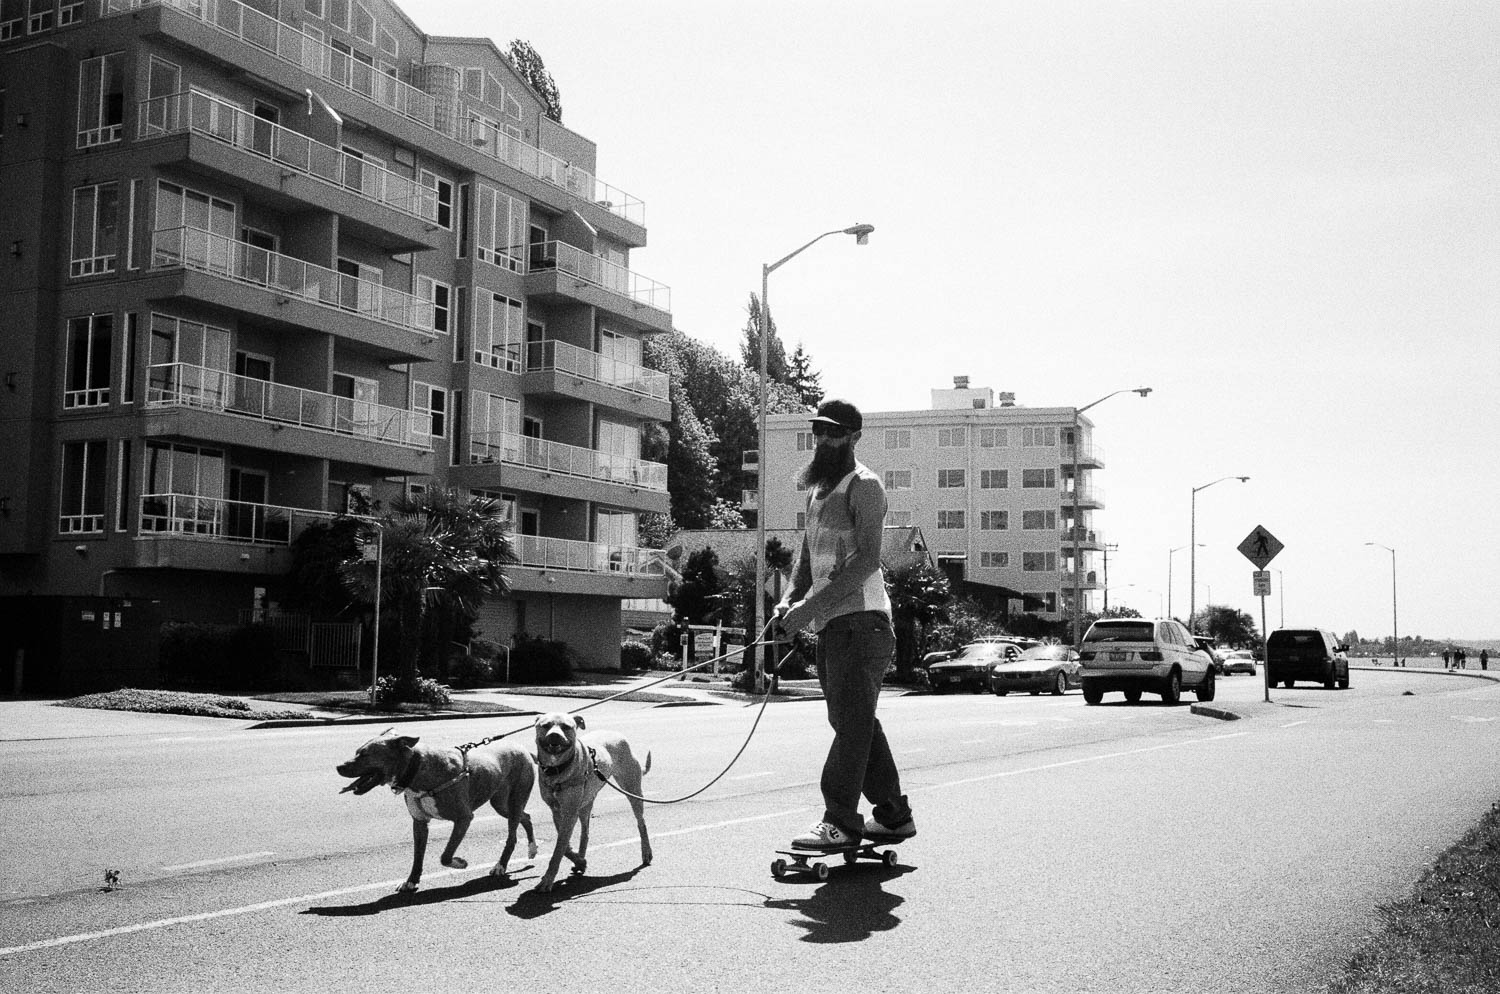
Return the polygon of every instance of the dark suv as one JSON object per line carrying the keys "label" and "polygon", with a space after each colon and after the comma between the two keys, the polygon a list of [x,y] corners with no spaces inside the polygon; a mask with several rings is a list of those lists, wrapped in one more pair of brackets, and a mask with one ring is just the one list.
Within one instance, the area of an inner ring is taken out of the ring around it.
{"label": "dark suv", "polygon": [[1286,687],[1292,687],[1296,680],[1318,682],[1328,689],[1349,687],[1349,665],[1346,653],[1349,646],[1341,644],[1331,632],[1317,629],[1280,629],[1271,633],[1267,642],[1266,665],[1270,684],[1282,683]]}

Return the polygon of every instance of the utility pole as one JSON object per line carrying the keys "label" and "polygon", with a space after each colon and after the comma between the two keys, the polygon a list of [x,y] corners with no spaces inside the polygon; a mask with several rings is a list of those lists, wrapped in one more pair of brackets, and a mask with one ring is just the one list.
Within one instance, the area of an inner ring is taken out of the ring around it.
{"label": "utility pole", "polygon": [[1118,550],[1118,543],[1106,543],[1103,546],[1103,611],[1107,616],[1109,608],[1109,597],[1108,572],[1109,552]]}

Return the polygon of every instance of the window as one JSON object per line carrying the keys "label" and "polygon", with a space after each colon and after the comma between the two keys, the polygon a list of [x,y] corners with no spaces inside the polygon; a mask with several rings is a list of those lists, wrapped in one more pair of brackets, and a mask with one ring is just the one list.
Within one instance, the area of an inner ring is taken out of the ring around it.
{"label": "window", "polygon": [[375,44],[376,38],[374,17],[370,10],[356,0],[353,4],[351,32],[360,39],[370,44]]}
{"label": "window", "polygon": [[413,383],[412,411],[418,416],[414,429],[417,434],[435,438],[446,438],[447,393],[445,389],[420,382]]}
{"label": "window", "polygon": [[230,370],[229,330],[159,314],[152,314],[148,384],[148,403],[162,400],[187,401],[207,407],[225,404],[227,384],[223,376],[205,375],[202,370],[226,373]]}
{"label": "window", "polygon": [[1009,568],[1009,552],[987,551],[980,551],[980,568]]}
{"label": "window", "polygon": [[470,184],[460,184],[458,188],[458,199],[459,205],[456,247],[456,258],[467,258],[469,253],[470,221]]}
{"label": "window", "polygon": [[937,474],[937,487],[940,489],[965,488],[965,469],[938,469]]}
{"label": "window", "polygon": [[475,224],[475,253],[477,258],[517,273],[524,271],[528,225],[526,204],[483,184],[478,184],[477,213]]}
{"label": "window", "polygon": [[908,429],[886,429],[885,434],[885,449],[910,449],[912,445],[912,432]]}
{"label": "window", "polygon": [[1044,606],[1043,610],[1048,613],[1057,613],[1058,607],[1058,600],[1056,591],[1051,591],[1047,592],[1025,592],[1024,597],[1029,600],[1032,599],[1038,600],[1043,602]]}
{"label": "window", "polygon": [[124,103],[123,84],[123,54],[118,52],[85,60],[80,63],[77,126],[77,148],[87,148],[120,141],[122,136]]}
{"label": "window", "polygon": [[132,441],[123,438],[119,443],[119,457],[117,469],[116,514],[115,530],[121,532],[127,531],[129,527],[129,488],[132,464]]}
{"label": "window", "polygon": [[911,527],[912,512],[909,510],[888,510],[887,522],[890,527]]}
{"label": "window", "polygon": [[55,26],[56,0],[30,0],[29,5],[28,32],[34,34],[42,31],[49,30]]}
{"label": "window", "polygon": [[153,265],[193,265],[228,271],[232,253],[237,251],[234,240],[238,234],[235,206],[231,203],[172,183],[158,181]]}
{"label": "window", "polygon": [[1008,530],[1008,510],[986,510],[980,512],[980,530]]}
{"label": "window", "polygon": [[63,403],[64,409],[107,406],[110,401],[111,350],[113,323],[112,315],[104,314],[69,319],[67,334],[65,385]]}
{"label": "window", "polygon": [[816,441],[811,431],[800,431],[796,433],[796,447],[797,451],[812,451],[816,449]]}
{"label": "window", "polygon": [[1022,515],[1022,530],[1057,530],[1057,518],[1056,511],[1050,510],[1023,510]]}
{"label": "window", "polygon": [[519,435],[521,431],[521,405],[518,400],[484,393],[476,393],[474,401],[470,462],[493,463],[502,461],[521,462]]}
{"label": "window", "polygon": [[330,23],[347,31],[350,23],[350,0],[328,0],[329,9],[328,16]]}
{"label": "window", "polygon": [[937,528],[941,530],[955,529],[965,529],[965,512],[961,510],[938,510],[937,515]]}
{"label": "window", "polygon": [[382,27],[379,33],[379,51],[390,59],[395,60],[399,55],[399,43],[393,32],[386,28]]}
{"label": "window", "polygon": [[884,474],[884,484],[887,491],[910,490],[912,486],[912,470],[886,470]]}
{"label": "window", "polygon": [[1003,427],[980,428],[979,433],[979,443],[981,448],[1000,448],[1008,446],[1008,429]]}
{"label": "window", "polygon": [[436,333],[445,334],[450,331],[452,289],[449,285],[426,276],[419,275],[416,279],[417,297],[432,301],[432,328]]}
{"label": "window", "polygon": [[980,483],[980,489],[1008,489],[1008,470],[981,470]]}
{"label": "window", "polygon": [[0,0],[0,41],[8,40],[23,35],[25,19],[25,0]]}
{"label": "window", "polygon": [[806,521],[807,513],[804,511],[800,511],[796,513],[795,526],[797,530],[804,530],[806,527]]}
{"label": "window", "polygon": [[73,215],[70,275],[76,277],[113,273],[116,269],[118,233],[118,183],[110,183],[75,188],[73,199]]}
{"label": "window", "polygon": [[480,288],[476,293],[476,311],[474,325],[473,362],[513,372],[520,372],[522,344],[524,340],[524,311],[520,302]]}
{"label": "window", "polygon": [[122,348],[122,404],[135,404],[136,351],[138,344],[138,315],[134,312],[125,314],[125,338]]}
{"label": "window", "polygon": [[1055,425],[1045,427],[1028,427],[1022,429],[1022,447],[1055,447],[1057,443],[1057,431]]}
{"label": "window", "polygon": [[125,234],[126,268],[134,270],[140,267],[135,251],[135,226],[136,212],[142,180],[138,179],[132,179],[128,189],[128,198],[126,208],[126,230]]}
{"label": "window", "polygon": [[104,532],[106,498],[106,469],[107,443],[101,440],[66,443],[63,448],[60,518],[59,528],[62,534],[94,534]]}
{"label": "window", "polygon": [[308,16],[321,19],[325,17],[325,0],[304,0],[304,10]]}
{"label": "window", "polygon": [[430,171],[422,170],[419,177],[421,184],[434,192],[436,200],[436,222],[440,227],[451,230],[454,189],[452,182]]}
{"label": "window", "polygon": [[1022,488],[1056,488],[1056,470],[1051,468],[1045,469],[1022,469]]}
{"label": "window", "polygon": [[939,428],[937,434],[937,447],[964,447],[966,443],[966,428]]}
{"label": "window", "polygon": [[1032,552],[1028,551],[1022,553],[1022,570],[1028,572],[1055,572],[1057,568],[1057,552]]}

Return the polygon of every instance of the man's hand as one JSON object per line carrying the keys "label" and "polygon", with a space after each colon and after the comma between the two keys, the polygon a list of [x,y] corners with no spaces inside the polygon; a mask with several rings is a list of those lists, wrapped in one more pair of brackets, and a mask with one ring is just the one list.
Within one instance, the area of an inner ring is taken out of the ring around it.
{"label": "man's hand", "polygon": [[778,605],[776,611],[774,619],[779,632],[788,636],[793,633],[799,631],[812,620],[810,615],[805,606],[807,601],[803,600],[794,606]]}

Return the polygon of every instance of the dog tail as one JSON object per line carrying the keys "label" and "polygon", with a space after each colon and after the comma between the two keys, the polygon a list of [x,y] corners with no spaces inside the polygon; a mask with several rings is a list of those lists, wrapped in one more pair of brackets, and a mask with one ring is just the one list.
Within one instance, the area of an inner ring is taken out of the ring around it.
{"label": "dog tail", "polygon": [[649,749],[646,754],[645,761],[642,768],[642,775],[649,773],[651,768],[651,754]]}

